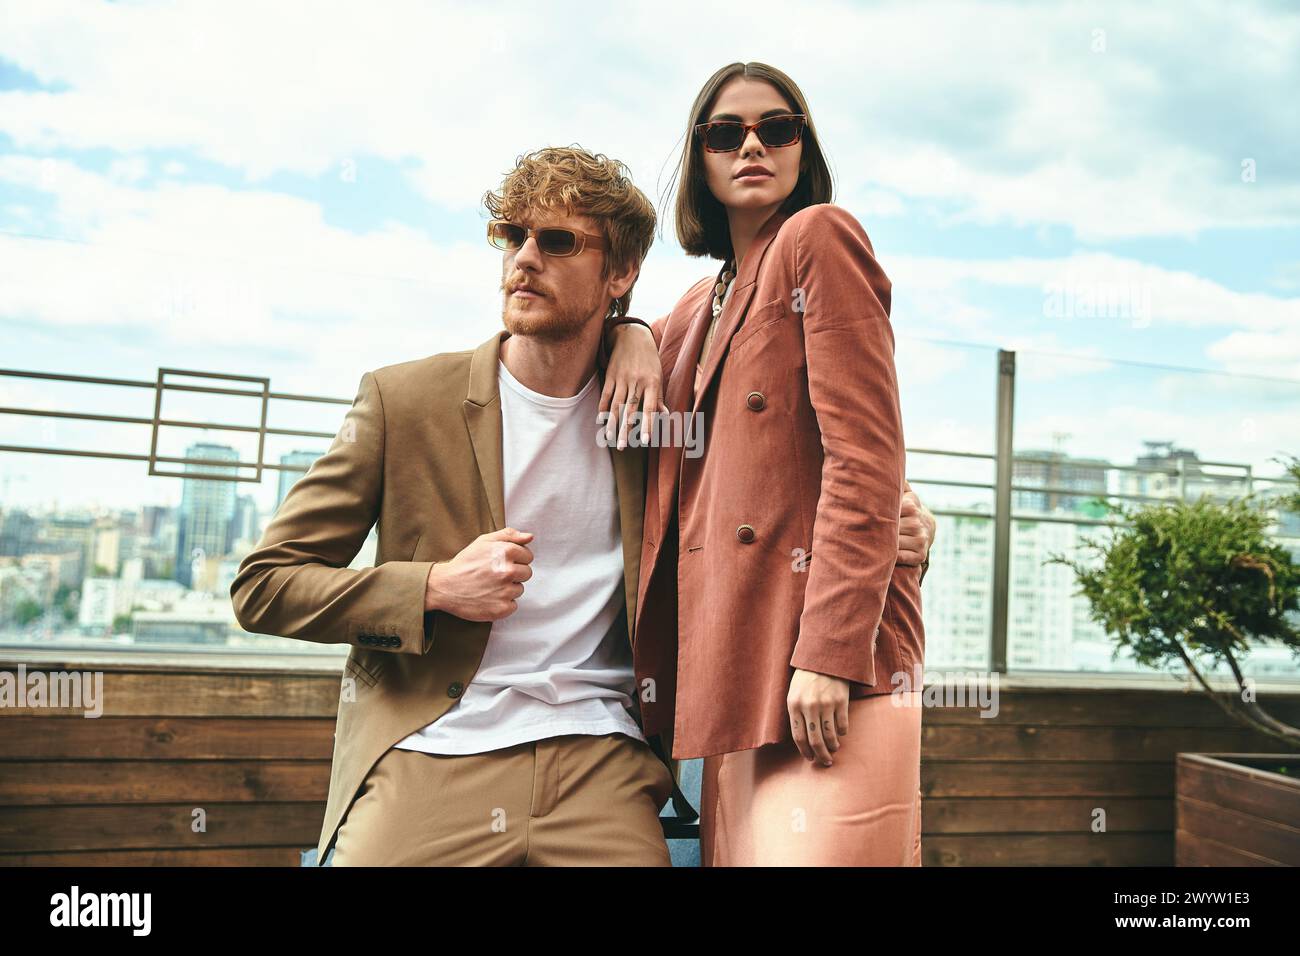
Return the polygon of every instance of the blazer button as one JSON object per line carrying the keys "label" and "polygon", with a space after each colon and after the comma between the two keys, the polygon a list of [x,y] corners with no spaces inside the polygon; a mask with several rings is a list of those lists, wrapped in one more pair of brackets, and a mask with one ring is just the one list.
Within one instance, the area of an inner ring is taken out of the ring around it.
{"label": "blazer button", "polygon": [[460,681],[455,681],[448,686],[447,693],[449,697],[457,698],[463,694],[464,686]]}
{"label": "blazer button", "polygon": [[764,395],[759,391],[751,391],[747,396],[746,401],[747,405],[751,410],[758,411],[762,410],[766,404]]}
{"label": "blazer button", "polygon": [[737,538],[744,543],[751,543],[755,537],[755,532],[751,525],[746,524],[739,526],[736,532]]}

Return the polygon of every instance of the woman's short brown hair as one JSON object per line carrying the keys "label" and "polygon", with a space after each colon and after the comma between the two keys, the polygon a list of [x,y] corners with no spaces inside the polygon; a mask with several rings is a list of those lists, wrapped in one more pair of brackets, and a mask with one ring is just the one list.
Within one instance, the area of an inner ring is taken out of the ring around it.
{"label": "woman's short brown hair", "polygon": [[[540,212],[587,216],[599,222],[608,243],[601,275],[606,280],[614,271],[641,265],[652,244],[656,220],[653,204],[633,183],[629,169],[622,162],[573,146],[543,148],[516,158],[516,167],[505,176],[500,192],[486,191],[482,200],[492,218],[510,220]],[[632,288],[624,296],[611,301],[610,315],[620,317],[628,314]]]}
{"label": "woman's short brown hair", "polygon": [[734,77],[743,76],[768,81],[785,99],[792,112],[803,113],[807,118],[802,140],[801,172],[794,188],[780,208],[783,213],[791,214],[810,205],[832,201],[834,188],[832,176],[818,141],[812,116],[804,96],[795,82],[779,69],[760,62],[735,62],[721,68],[705,83],[691,107],[684,147],[674,178],[680,177],[675,209],[676,231],[679,242],[687,254],[725,260],[733,255],[726,208],[710,191],[703,168],[702,147],[694,132],[695,125],[705,122],[720,89]]}

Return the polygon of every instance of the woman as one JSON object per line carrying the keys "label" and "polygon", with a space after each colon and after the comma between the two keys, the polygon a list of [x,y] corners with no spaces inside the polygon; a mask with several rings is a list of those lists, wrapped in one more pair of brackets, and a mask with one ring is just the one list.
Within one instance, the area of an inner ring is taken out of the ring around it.
{"label": "woman", "polygon": [[659,408],[655,377],[643,372],[658,365],[670,418],[655,436],[678,435],[650,455],[634,650],[646,731],[670,739],[673,758],[704,757],[700,842],[704,865],[920,865],[920,684],[924,645],[919,588],[923,568],[897,562],[905,458],[889,313],[891,286],[862,227],[848,211],[831,204],[832,183],[804,97],[790,77],[767,65],[734,63],[709,78],[692,108],[676,206],[677,235],[687,253],[721,260],[719,273],[694,285],[648,335],[634,324],[615,327],[605,400],[623,413],[645,395],[648,408]]}

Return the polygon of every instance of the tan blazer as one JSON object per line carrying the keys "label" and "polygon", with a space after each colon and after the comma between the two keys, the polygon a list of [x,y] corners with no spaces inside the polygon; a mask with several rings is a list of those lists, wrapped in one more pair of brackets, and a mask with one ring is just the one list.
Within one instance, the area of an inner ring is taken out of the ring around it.
{"label": "tan blazer", "polygon": [[777,212],[764,224],[746,255],[716,329],[698,395],[692,396],[696,366],[710,318],[714,277],[692,287],[668,316],[656,323],[668,407],[703,414],[704,455],[687,457],[680,444],[651,449],[635,644],[638,684],[653,681],[658,693],[642,707],[648,732],[673,732],[672,757],[685,758],[742,750],[792,739],[784,702],[795,667],[848,679],[853,697],[890,692],[900,671],[918,681],[924,646],[919,567],[896,563],[905,456],[890,314],[891,286],[860,223],[840,206],[819,203],[788,216]]}
{"label": "tan blazer", "polygon": [[[243,561],[230,589],[237,620],[247,631],[350,646],[342,686],[355,685],[355,701],[341,694],[328,800],[317,852],[322,862],[368,771],[390,746],[446,713],[475,675],[492,625],[423,610],[425,583],[433,563],[450,559],[479,535],[505,527],[498,359],[503,330],[474,350],[430,356],[364,373],[356,399],[331,447],[292,488],[253,551]],[[635,621],[644,498],[645,450],[612,450],[624,550],[627,621]],[[375,567],[362,570],[348,568],[376,521],[379,539]],[[651,742],[669,753],[670,740]]]}

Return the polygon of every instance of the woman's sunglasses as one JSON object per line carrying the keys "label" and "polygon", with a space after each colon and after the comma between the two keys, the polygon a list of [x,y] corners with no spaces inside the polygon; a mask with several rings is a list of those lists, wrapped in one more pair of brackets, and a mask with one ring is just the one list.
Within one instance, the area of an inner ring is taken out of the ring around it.
{"label": "woman's sunglasses", "polygon": [[603,237],[563,227],[547,227],[532,229],[504,220],[491,220],[488,224],[488,242],[502,251],[514,251],[520,249],[530,236],[534,237],[541,252],[547,256],[564,257],[579,255],[585,248],[606,249],[606,242]]}
{"label": "woman's sunglasses", "polygon": [[737,150],[745,140],[750,130],[755,130],[762,145],[769,147],[779,147],[792,145],[800,140],[806,120],[806,114],[792,114],[769,117],[754,124],[745,124],[734,121],[718,121],[696,125],[694,129],[708,152],[726,152]]}

